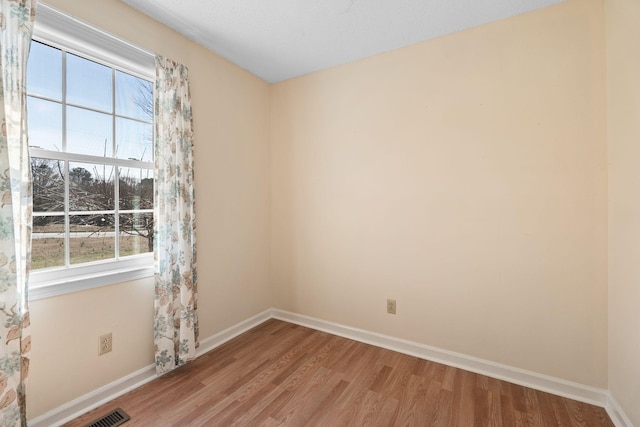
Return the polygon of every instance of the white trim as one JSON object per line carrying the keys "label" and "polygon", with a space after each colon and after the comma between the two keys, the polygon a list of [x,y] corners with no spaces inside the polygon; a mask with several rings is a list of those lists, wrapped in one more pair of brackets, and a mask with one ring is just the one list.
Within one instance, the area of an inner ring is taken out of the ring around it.
{"label": "white trim", "polygon": [[[58,407],[29,421],[28,426],[33,427],[58,427],[120,396],[157,378],[154,365],[152,364],[124,377]],[[268,309],[201,341],[196,354],[196,358],[221,345],[272,317],[272,310]]]}
{"label": "white trim", "polygon": [[605,408],[609,416],[616,427],[635,427],[631,421],[621,407],[617,401],[609,391],[607,397]]}
{"label": "white trim", "polygon": [[[154,266],[152,265],[114,269],[92,274],[80,275],[74,274],[73,276],[57,281],[46,281],[41,284],[34,284],[29,287],[29,301],[32,301],[103,286],[151,277],[154,275]],[[32,273],[32,276],[37,273]]]}
{"label": "white trim", "polygon": [[[553,394],[605,408],[616,427],[634,427],[616,401],[608,391],[514,367],[397,338],[343,325],[278,309],[271,308],[234,325],[202,341],[196,354],[197,358],[269,319],[274,318],[406,354],[455,367]],[[48,412],[29,421],[30,427],[59,426],[123,394],[156,378],[154,366],[150,365],[125,377]]]}
{"label": "white trim", "polygon": [[506,381],[527,387],[598,406],[604,407],[607,400],[607,390],[597,388],[490,361],[433,347],[426,345],[385,335],[380,334],[282,310],[273,309],[273,318],[323,331],[358,341],[443,364]]}
{"label": "white trim", "polygon": [[271,308],[264,311],[232,326],[222,331],[217,333],[210,337],[200,341],[200,345],[197,350],[196,357],[198,357],[214,349],[254,327],[273,317]]}
{"label": "white trim", "polygon": [[126,72],[151,80],[155,79],[155,54],[94,26],[88,24],[72,16],[58,10],[40,1],[37,6],[33,35],[33,39],[37,40],[55,47],[60,47],[70,52],[107,65],[112,66]]}
{"label": "white trim", "polygon": [[[43,149],[31,146],[30,149],[30,156],[33,158],[41,158],[49,160],[56,160],[97,164],[100,165],[105,164],[111,166],[119,166],[123,168],[127,168],[154,169],[154,162],[127,159],[123,158],[91,155],[69,152],[55,151]],[[106,115],[110,115],[118,118],[123,117],[116,114],[104,113]],[[37,96],[28,95],[36,98]],[[153,124],[146,122],[142,122],[148,124]]]}
{"label": "white trim", "polygon": [[125,393],[141,386],[157,378],[154,365],[150,365],[135,372],[71,401],[33,419],[29,420],[28,425],[31,427],[56,427],[68,422],[89,411],[104,404]]}
{"label": "white trim", "polygon": [[87,289],[150,277],[154,275],[153,253],[145,253],[121,258],[80,264],[65,268],[43,269],[32,271],[29,278],[29,301],[36,300]]}

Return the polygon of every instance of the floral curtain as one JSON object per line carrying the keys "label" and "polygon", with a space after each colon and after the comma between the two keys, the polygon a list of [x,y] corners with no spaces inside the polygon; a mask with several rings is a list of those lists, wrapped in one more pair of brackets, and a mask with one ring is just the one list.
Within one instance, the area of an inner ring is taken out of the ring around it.
{"label": "floral curtain", "polygon": [[196,275],[196,255],[192,139],[192,123],[188,71],[186,67],[159,55],[156,59],[156,80],[154,89],[155,154],[154,230],[155,284],[155,307],[154,334],[156,371],[160,374],[167,372],[194,358],[198,342]]}
{"label": "floral curtain", "polygon": [[0,426],[26,425],[25,389],[29,363],[28,355],[30,350],[29,317],[27,302],[27,289],[30,259],[32,207],[31,196],[31,172],[28,151],[26,111],[26,68],[35,14],[36,0],[0,0],[0,63],[1,67],[0,114],[1,127],[0,138]]}

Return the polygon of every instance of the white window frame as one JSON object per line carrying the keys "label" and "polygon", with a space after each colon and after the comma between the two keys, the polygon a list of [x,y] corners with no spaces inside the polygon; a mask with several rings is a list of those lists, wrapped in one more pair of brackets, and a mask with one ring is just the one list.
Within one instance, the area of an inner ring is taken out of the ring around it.
{"label": "white window frame", "polygon": [[[55,9],[40,1],[37,7],[32,39],[132,75],[154,82],[155,78],[155,63],[154,54]],[[29,279],[29,300],[35,300],[87,289],[153,276],[153,253],[146,253],[113,260],[97,261],[64,268],[37,270],[31,272]],[[49,150],[33,148],[29,151],[32,157],[51,158]],[[100,158],[100,163],[110,164],[109,158]],[[72,155],[74,161],[84,156]],[[56,157],[60,158],[63,153],[56,153]],[[119,165],[123,164],[123,160],[116,160]]]}

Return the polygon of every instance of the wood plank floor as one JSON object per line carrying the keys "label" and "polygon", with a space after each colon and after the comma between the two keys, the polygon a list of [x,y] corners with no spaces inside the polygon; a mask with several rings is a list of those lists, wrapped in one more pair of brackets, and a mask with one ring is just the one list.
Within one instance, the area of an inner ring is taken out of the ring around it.
{"label": "wood plank floor", "polygon": [[613,426],[604,409],[491,378],[273,319],[267,321],[190,363],[68,423],[69,427],[84,426],[119,406],[132,417],[124,426],[422,426]]}

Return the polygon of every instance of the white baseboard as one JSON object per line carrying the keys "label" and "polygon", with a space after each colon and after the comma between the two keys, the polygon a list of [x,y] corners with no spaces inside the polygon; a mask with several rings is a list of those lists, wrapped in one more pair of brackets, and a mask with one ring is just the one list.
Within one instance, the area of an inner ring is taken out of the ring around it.
{"label": "white baseboard", "polygon": [[635,427],[613,396],[606,390],[593,387],[482,359],[429,346],[422,344],[343,325],[278,309],[272,309],[271,317],[292,323],[384,348],[462,369],[506,381],[604,408],[616,427]]}
{"label": "white baseboard", "polygon": [[[28,421],[29,427],[57,427],[78,417],[83,414],[157,378],[154,365],[152,364],[104,386],[33,419]],[[267,320],[272,317],[272,310],[269,309],[261,313],[243,321],[201,341],[196,353],[196,358]]]}
{"label": "white baseboard", "polygon": [[634,427],[633,424],[622,409],[617,401],[611,393],[607,393],[607,399],[606,403],[605,408],[609,416],[616,427]]}
{"label": "white baseboard", "polygon": [[604,408],[607,401],[607,390],[596,388],[490,361],[433,347],[418,343],[326,321],[281,310],[273,309],[273,317],[282,320],[308,327],[380,347],[484,375],[575,400],[599,406]]}
{"label": "white baseboard", "polygon": [[137,371],[56,408],[42,415],[28,421],[29,427],[56,427],[74,419],[83,414],[107,402],[156,378],[155,365],[150,365]]}
{"label": "white baseboard", "polygon": [[[274,318],[406,354],[473,372],[605,408],[616,427],[634,427],[613,397],[605,390],[473,357],[390,336],[384,335],[278,309],[269,309],[201,341],[196,358],[265,321]],[[154,364],[144,368],[29,421],[31,427],[52,427],[59,426],[129,391],[157,378]]]}
{"label": "white baseboard", "polygon": [[200,341],[200,345],[197,350],[196,357],[198,357],[219,346],[241,334],[256,326],[273,317],[272,315],[273,309],[268,309],[260,313],[236,324],[222,331],[217,333],[210,337]]}

